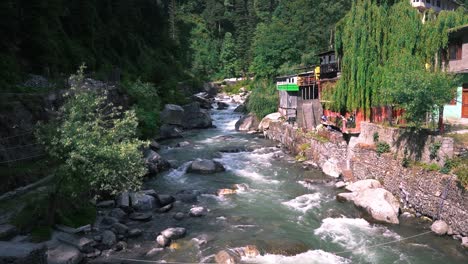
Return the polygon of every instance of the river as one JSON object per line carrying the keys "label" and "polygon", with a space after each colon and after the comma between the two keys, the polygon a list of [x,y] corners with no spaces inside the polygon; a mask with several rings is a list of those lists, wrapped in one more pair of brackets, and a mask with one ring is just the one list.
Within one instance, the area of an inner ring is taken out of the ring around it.
{"label": "river", "polygon": [[[231,105],[227,110],[212,110],[212,117],[217,128],[187,132],[184,139],[163,142],[168,146],[159,152],[162,156],[175,162],[178,168],[165,173],[147,183],[148,187],[154,188],[158,193],[172,194],[182,190],[195,190],[200,192],[197,205],[205,207],[209,213],[200,218],[187,218],[176,223],[169,215],[159,221],[159,225],[146,227],[147,238],[154,240],[154,233],[170,226],[186,227],[188,233],[186,237],[173,243],[172,248],[143,258],[147,260],[163,260],[169,262],[214,262],[214,254],[223,249],[253,245],[257,246],[263,256],[244,260],[249,263],[372,263],[467,263],[467,256],[457,241],[449,237],[438,237],[431,233],[419,235],[430,230],[428,224],[416,219],[404,220],[397,226],[375,224],[362,218],[361,212],[350,203],[338,203],[334,197],[339,191],[330,183],[307,184],[304,179],[325,180],[330,178],[317,170],[306,170],[289,155],[277,147],[277,143],[258,136],[236,132],[233,127],[240,114],[232,112],[236,105]],[[227,170],[213,175],[185,174],[189,162],[197,158],[214,159],[224,164]],[[247,184],[250,188],[234,195],[221,197],[210,194],[220,188],[231,188],[233,184]],[[178,212],[187,212],[193,204],[177,203],[168,215]],[[236,153],[220,153],[219,150],[227,147],[241,147],[250,151]],[[182,141],[190,142],[189,146],[178,148],[172,146]],[[415,235],[415,238],[394,242]]]}

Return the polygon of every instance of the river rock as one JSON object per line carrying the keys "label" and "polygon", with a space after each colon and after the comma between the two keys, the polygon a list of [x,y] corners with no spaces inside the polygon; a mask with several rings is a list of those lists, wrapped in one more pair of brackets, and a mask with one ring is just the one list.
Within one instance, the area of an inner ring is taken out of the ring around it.
{"label": "river rock", "polygon": [[339,161],[333,158],[326,161],[325,162],[322,166],[322,169],[323,173],[332,177],[338,178],[341,174],[342,172],[339,166]]}
{"label": "river rock", "polygon": [[225,171],[225,169],[223,165],[219,162],[211,160],[203,160],[199,159],[201,160],[196,160],[192,162],[188,168],[187,172],[205,174],[211,174]]}
{"label": "river rock", "polygon": [[84,257],[82,253],[77,249],[73,247],[68,245],[61,244],[53,248],[49,249],[47,252],[47,263],[50,264],[77,264],[81,263]]}
{"label": "river rock", "polygon": [[128,233],[128,229],[129,229],[126,225],[119,223],[117,223],[112,226],[114,230],[115,230],[117,235],[124,235],[124,236]]}
{"label": "river rock", "polygon": [[360,192],[365,190],[368,189],[382,188],[382,186],[380,182],[374,179],[367,179],[363,180],[357,181],[346,186],[345,189],[352,192]]}
{"label": "river rock", "polygon": [[3,224],[5,225],[0,225],[0,240],[8,240],[15,236],[17,234],[17,230],[15,226],[8,224]]}
{"label": "river rock", "polygon": [[337,194],[337,196],[336,197],[338,201],[343,202],[349,202],[354,200],[354,199],[357,195],[357,193],[348,193],[344,192],[346,193],[341,193]]}
{"label": "river rock", "polygon": [[228,108],[229,106],[230,105],[224,102],[218,101],[217,104],[217,109],[220,110],[224,110]]}
{"label": "river rock", "polygon": [[234,184],[233,187],[235,190],[241,191],[245,191],[249,190],[249,188],[248,184],[242,183],[240,184]]}
{"label": "river rock", "polygon": [[181,127],[175,125],[163,124],[160,128],[160,133],[159,138],[162,139],[183,138],[182,133],[183,131]]}
{"label": "river rock", "polygon": [[201,128],[208,128],[212,127],[212,119],[208,111],[200,108],[200,104],[198,102],[194,102],[192,103],[184,106],[183,127],[188,129]]}
{"label": "river rock", "polygon": [[335,188],[340,189],[344,188],[346,185],[346,183],[342,181],[338,181],[340,182],[335,183]]}
{"label": "river rock", "polygon": [[108,249],[112,248],[113,245],[117,242],[117,238],[115,234],[111,231],[109,230],[105,230],[102,234],[102,240],[101,245],[102,245],[104,249]]}
{"label": "river rock", "polygon": [[142,230],[137,228],[135,228],[128,231],[128,237],[131,238],[137,237],[141,235],[142,235]]}
{"label": "river rock", "polygon": [[236,264],[241,262],[241,257],[234,252],[233,252],[229,250],[222,250],[215,255],[215,262],[218,264]]}
{"label": "river rock", "polygon": [[174,219],[179,221],[184,219],[185,218],[185,214],[181,212],[178,212],[174,214],[173,217]]}
{"label": "river rock", "polygon": [[45,244],[22,243],[18,243],[6,242],[0,241],[0,263],[4,263],[11,264],[9,263],[18,264],[43,264],[47,263],[47,257],[46,252],[47,248]]}
{"label": "river rock", "polygon": [[113,200],[108,200],[106,201],[102,201],[96,204],[97,207],[100,208],[113,208],[115,205],[115,201]]}
{"label": "river rock", "polygon": [[148,211],[154,209],[156,206],[156,201],[155,197],[142,193],[130,193],[130,199],[132,208],[138,211]]}
{"label": "river rock", "polygon": [[394,224],[399,224],[398,216],[399,214],[399,208],[400,208],[398,200],[393,196],[393,194],[384,189],[380,188],[374,189],[367,189],[357,194],[353,201],[355,205],[362,208],[375,220],[380,222],[384,222]]}
{"label": "river rock", "polygon": [[164,206],[171,204],[175,202],[175,198],[173,196],[169,195],[158,195],[159,205],[163,207]]}
{"label": "river rock", "polygon": [[151,175],[152,174],[156,174],[164,171],[170,169],[170,165],[168,161],[164,159],[156,152],[150,149],[148,149],[144,152],[145,162],[146,164]]}
{"label": "river rock", "polygon": [[170,245],[171,241],[170,239],[162,235],[158,235],[160,236],[157,236],[156,241],[158,245],[162,247],[166,247]]}
{"label": "river rock", "polygon": [[191,145],[190,142],[186,141],[182,141],[182,142],[177,143],[176,147],[186,147]]}
{"label": "river rock", "polygon": [[125,218],[127,214],[121,209],[119,208],[115,208],[113,209],[109,212],[109,216],[115,218],[119,221],[120,221]]}
{"label": "river rock", "polygon": [[211,109],[212,107],[211,101],[207,98],[208,94],[204,93],[199,93],[194,95],[193,94],[192,99],[195,101],[199,103],[201,108],[206,109]]}
{"label": "river rock", "polygon": [[238,131],[253,131],[257,130],[260,123],[258,119],[255,115],[251,113],[242,117],[236,122],[235,126],[235,130]]}
{"label": "river rock", "polygon": [[193,207],[195,208],[191,208],[189,212],[189,215],[193,217],[200,217],[206,215],[206,211],[205,208],[201,207]]}
{"label": "river rock", "polygon": [[97,243],[93,240],[85,237],[81,237],[71,234],[60,232],[56,232],[58,233],[54,233],[54,236],[57,240],[75,248],[82,252],[88,253],[94,251],[93,247]]}
{"label": "river rock", "polygon": [[279,120],[281,118],[281,114],[277,112],[275,113],[273,113],[266,116],[262,119],[258,127],[259,130],[262,131],[268,130],[271,122],[275,122]]}
{"label": "river rock", "polygon": [[130,208],[130,202],[129,193],[127,192],[122,192],[122,193],[118,195],[116,199],[116,203],[117,207],[118,207],[128,212]]}
{"label": "river rock", "polygon": [[441,220],[436,220],[431,226],[431,230],[438,235],[445,235],[447,232],[449,227],[446,222]]}
{"label": "river rock", "polygon": [[156,151],[158,151],[161,147],[159,143],[155,140],[153,140],[150,144],[149,146],[151,150]]}
{"label": "river rock", "polygon": [[166,104],[164,107],[163,111],[161,112],[160,117],[161,122],[165,124],[182,126],[183,124],[184,109],[181,106],[172,104]]}
{"label": "river rock", "polygon": [[461,239],[462,243],[461,241],[461,246],[465,248],[466,249],[468,249],[468,237],[464,237]]}
{"label": "river rock", "polygon": [[234,109],[234,112],[237,113],[246,113],[247,111],[247,109],[244,104],[242,104],[240,105]]}
{"label": "river rock", "polygon": [[144,221],[142,222],[150,221],[152,219],[152,215],[149,213],[133,213],[129,215],[129,219],[136,221]]}
{"label": "river rock", "polygon": [[169,204],[165,206],[158,209],[157,210],[158,213],[166,213],[170,211],[173,207],[173,204]]}
{"label": "river rock", "polygon": [[109,216],[105,216],[105,218],[104,216],[101,222],[104,225],[109,225],[109,226],[119,222],[119,219],[118,219],[114,217]]}
{"label": "river rock", "polygon": [[217,191],[217,195],[220,196],[229,195],[236,194],[237,192],[236,190],[230,189],[221,189]]}
{"label": "river rock", "polygon": [[161,234],[163,236],[169,239],[176,240],[174,239],[179,239],[185,237],[186,233],[186,229],[181,227],[176,227],[174,228],[168,228],[162,231]]}
{"label": "river rock", "polygon": [[113,247],[114,250],[117,251],[121,251],[126,249],[127,247],[127,243],[123,241],[120,241],[116,243]]}

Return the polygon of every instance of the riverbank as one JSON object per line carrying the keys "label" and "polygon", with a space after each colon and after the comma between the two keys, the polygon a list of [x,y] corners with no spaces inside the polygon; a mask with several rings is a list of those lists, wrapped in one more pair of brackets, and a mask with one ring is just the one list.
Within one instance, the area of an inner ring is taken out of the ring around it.
{"label": "riverbank", "polygon": [[[456,240],[468,236],[468,192],[461,187],[455,175],[448,175],[418,167],[407,168],[403,167],[401,157],[404,151],[398,149],[388,153],[379,153],[373,144],[369,144],[369,139],[377,130],[381,140],[389,140],[384,137],[391,137],[393,133],[380,132],[386,129],[373,124],[364,124],[361,130],[363,131],[359,137],[352,137],[347,141],[342,137],[341,133],[327,132],[321,136],[313,133],[306,134],[291,125],[281,121],[270,122],[269,130],[263,131],[266,137],[280,142],[297,155],[303,155],[307,164],[311,164],[323,170],[326,174],[336,177],[342,176],[345,181],[351,182],[364,179],[376,179],[382,183],[383,187],[395,195],[401,203],[403,210],[418,216],[427,216],[433,219],[444,220],[450,226],[448,235],[452,235]],[[452,151],[450,147],[450,138],[437,138],[440,143],[439,155],[445,158]],[[428,158],[428,147],[422,146],[420,156]],[[406,141],[402,146],[412,147]],[[427,141],[435,141],[428,136]],[[440,158],[439,162],[444,163]]]}

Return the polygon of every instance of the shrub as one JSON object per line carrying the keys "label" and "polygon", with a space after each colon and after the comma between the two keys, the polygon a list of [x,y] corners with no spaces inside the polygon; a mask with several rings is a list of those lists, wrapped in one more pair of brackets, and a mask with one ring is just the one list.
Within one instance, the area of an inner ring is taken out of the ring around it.
{"label": "shrub", "polygon": [[374,144],[375,142],[376,144],[379,140],[379,136],[378,132],[374,132],[373,137]]}
{"label": "shrub", "polygon": [[441,147],[441,142],[436,142],[429,147],[430,155],[430,159],[433,160],[437,158],[438,158],[438,153]]}
{"label": "shrub", "polygon": [[278,102],[278,94],[275,85],[266,80],[264,81],[256,81],[253,86],[253,90],[248,100],[247,105],[247,109],[254,114],[260,119],[271,113],[277,112]]}
{"label": "shrub", "polygon": [[378,142],[376,148],[376,150],[378,154],[379,157],[381,154],[390,152],[390,145],[388,143],[384,142]]}
{"label": "shrub", "polygon": [[[60,110],[59,117],[55,122],[43,125],[37,134],[39,140],[44,146],[49,156],[59,162],[59,167],[57,171],[57,189],[73,197],[77,197],[84,193],[90,195],[110,195],[126,190],[131,190],[139,188],[146,170],[140,149],[145,142],[141,141],[136,138],[138,122],[135,111],[123,111],[121,107],[115,107],[110,103],[106,102],[107,97],[91,91],[80,90],[80,87],[72,87],[68,100]],[[82,68],[78,75],[74,77],[78,82],[82,81]]]}

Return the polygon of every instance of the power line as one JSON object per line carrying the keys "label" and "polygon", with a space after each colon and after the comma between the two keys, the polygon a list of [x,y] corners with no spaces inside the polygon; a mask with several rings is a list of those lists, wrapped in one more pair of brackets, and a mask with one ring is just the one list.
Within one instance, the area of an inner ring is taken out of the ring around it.
{"label": "power line", "polygon": [[45,154],[38,154],[40,155],[35,155],[23,158],[16,159],[4,161],[1,161],[0,164],[11,163],[24,160],[32,159],[32,158],[45,156]]}
{"label": "power line", "polygon": [[35,143],[31,144],[25,145],[14,146],[16,147],[0,148],[1,152],[2,151],[14,149],[22,148],[31,146],[40,145],[40,143]]}
{"label": "power line", "polygon": [[0,138],[0,140],[3,140],[13,138],[19,137],[24,135],[33,133],[34,131],[35,130],[30,130],[25,132],[24,132],[20,134],[18,134],[14,136],[12,136]]}

